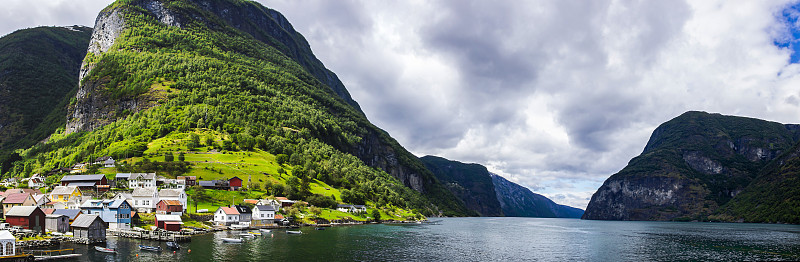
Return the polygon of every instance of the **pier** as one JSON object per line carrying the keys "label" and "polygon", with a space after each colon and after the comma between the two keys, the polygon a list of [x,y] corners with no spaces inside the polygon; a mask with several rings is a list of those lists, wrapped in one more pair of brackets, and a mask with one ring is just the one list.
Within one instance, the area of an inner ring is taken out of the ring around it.
{"label": "pier", "polygon": [[122,230],[108,230],[107,233],[114,236],[120,237],[141,239],[150,240],[163,241],[186,242],[191,241],[191,234],[183,233],[179,232],[163,231],[144,231]]}

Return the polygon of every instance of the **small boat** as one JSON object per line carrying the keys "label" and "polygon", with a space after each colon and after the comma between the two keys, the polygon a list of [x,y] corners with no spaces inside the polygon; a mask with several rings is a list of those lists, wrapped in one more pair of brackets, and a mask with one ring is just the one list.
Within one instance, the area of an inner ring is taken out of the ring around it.
{"label": "small boat", "polygon": [[248,233],[242,233],[238,235],[241,237],[244,238],[256,237],[252,234]]}
{"label": "small boat", "polygon": [[162,248],[159,246],[153,246],[139,245],[139,248],[142,250],[158,252],[162,251]]}
{"label": "small boat", "polygon": [[234,238],[222,238],[220,239],[224,242],[231,243],[242,243],[243,241],[242,239]]}
{"label": "small boat", "polygon": [[288,231],[287,229],[286,233],[289,234],[302,234],[302,231]]}
{"label": "small boat", "polygon": [[233,224],[235,225],[231,225],[230,228],[232,230],[242,230],[247,228],[249,226],[237,224]]}
{"label": "small boat", "polygon": [[111,253],[115,253],[117,252],[113,249],[105,248],[106,247],[95,246],[95,249],[100,252]]}
{"label": "small boat", "polygon": [[260,229],[259,231],[264,233],[268,233],[272,231],[269,229]]}
{"label": "small boat", "polygon": [[168,242],[166,242],[167,247],[173,250],[179,250],[180,248],[180,244],[179,246],[176,242],[170,241]]}
{"label": "small boat", "polygon": [[325,230],[325,228],[323,227],[316,227],[315,230]]}
{"label": "small boat", "polygon": [[261,233],[259,232],[248,232],[249,234],[254,235],[261,235]]}

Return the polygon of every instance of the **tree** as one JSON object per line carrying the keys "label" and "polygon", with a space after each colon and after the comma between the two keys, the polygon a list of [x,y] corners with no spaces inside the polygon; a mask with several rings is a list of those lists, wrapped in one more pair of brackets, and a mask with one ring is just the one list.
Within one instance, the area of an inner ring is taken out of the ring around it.
{"label": "tree", "polygon": [[170,162],[174,161],[174,157],[172,153],[170,152],[168,152],[164,154],[165,160],[165,162]]}
{"label": "tree", "polygon": [[322,209],[318,207],[314,206],[313,206],[309,208],[309,213],[310,211],[313,215],[314,213],[315,218],[319,218],[320,214],[322,213]]}
{"label": "tree", "polygon": [[377,209],[373,209],[372,212],[372,216],[374,221],[380,223],[381,219],[381,215],[379,210]]}
{"label": "tree", "polygon": [[277,163],[282,166],[283,165],[287,163],[290,157],[285,154],[278,154],[275,159],[276,159]]}
{"label": "tree", "polygon": [[178,160],[182,162],[185,161],[185,157],[184,152],[180,152],[178,158]]}

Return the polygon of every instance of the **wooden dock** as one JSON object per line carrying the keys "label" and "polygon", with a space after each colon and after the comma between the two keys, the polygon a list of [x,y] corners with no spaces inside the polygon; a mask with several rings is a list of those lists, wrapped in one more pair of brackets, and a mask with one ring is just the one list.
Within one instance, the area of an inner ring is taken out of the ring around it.
{"label": "wooden dock", "polygon": [[144,231],[122,230],[109,230],[106,232],[114,236],[129,238],[143,239],[148,240],[163,241],[186,242],[191,241],[191,235],[177,232],[163,231]]}

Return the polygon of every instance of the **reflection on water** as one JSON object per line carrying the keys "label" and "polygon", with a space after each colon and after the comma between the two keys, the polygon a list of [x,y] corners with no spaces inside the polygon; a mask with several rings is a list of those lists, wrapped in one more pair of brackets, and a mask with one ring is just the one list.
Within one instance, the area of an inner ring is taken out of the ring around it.
{"label": "reflection on water", "polygon": [[[436,225],[373,225],[336,227],[318,231],[311,228],[302,228],[303,235],[291,235],[282,230],[275,230],[239,244],[222,243],[221,237],[238,237],[240,231],[220,232],[194,237],[192,242],[182,243],[182,249],[175,252],[167,250],[164,242],[109,238],[107,246],[118,250],[119,254],[111,255],[94,251],[83,245],[64,244],[61,248],[73,248],[85,254],[80,260],[86,261],[356,261],[394,260],[449,261],[486,261],[509,260],[570,261],[581,260],[604,261],[652,261],[697,260],[735,261],[746,260],[800,260],[800,226],[751,224],[648,222],[590,221],[569,219],[521,218],[446,218]],[[154,252],[138,250],[138,244],[162,246],[166,251]]]}

